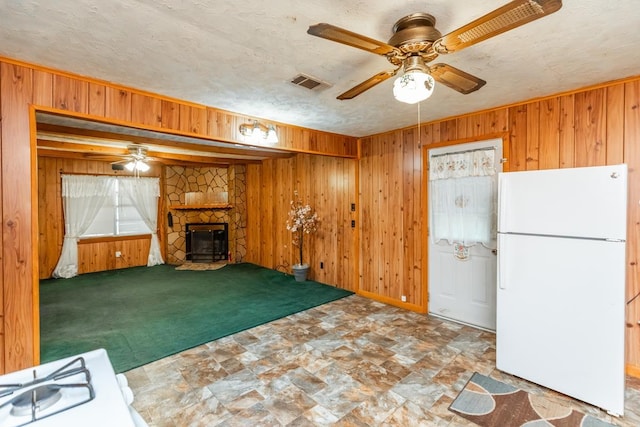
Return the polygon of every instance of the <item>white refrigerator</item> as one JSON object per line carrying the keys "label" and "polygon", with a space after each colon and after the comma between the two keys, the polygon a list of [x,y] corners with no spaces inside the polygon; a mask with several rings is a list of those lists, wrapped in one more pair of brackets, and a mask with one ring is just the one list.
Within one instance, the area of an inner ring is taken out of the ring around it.
{"label": "white refrigerator", "polygon": [[498,179],[498,271],[496,345],[496,364],[498,369],[599,407],[615,415],[623,415],[625,376],[625,251],[627,204],[627,165],[610,166],[502,173]]}

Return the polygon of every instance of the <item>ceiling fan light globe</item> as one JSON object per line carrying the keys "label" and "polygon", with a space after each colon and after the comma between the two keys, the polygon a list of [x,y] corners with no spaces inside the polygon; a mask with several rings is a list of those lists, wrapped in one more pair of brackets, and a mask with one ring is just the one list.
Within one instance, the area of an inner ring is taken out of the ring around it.
{"label": "ceiling fan light globe", "polygon": [[136,169],[141,172],[147,172],[150,168],[150,166],[144,162],[142,161],[137,161],[136,164]]}
{"label": "ceiling fan light globe", "polygon": [[136,162],[132,161],[129,162],[124,165],[124,167],[129,171],[133,171],[136,166]]}
{"label": "ceiling fan light globe", "polygon": [[393,92],[394,96],[398,101],[410,104],[414,104],[430,97],[433,93],[435,82],[431,75],[420,71],[415,71],[411,72],[408,72],[396,79],[394,83]]}

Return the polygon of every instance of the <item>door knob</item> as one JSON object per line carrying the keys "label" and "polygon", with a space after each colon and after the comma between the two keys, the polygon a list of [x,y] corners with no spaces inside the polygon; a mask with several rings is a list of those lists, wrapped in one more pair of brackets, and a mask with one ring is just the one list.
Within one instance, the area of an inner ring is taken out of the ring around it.
{"label": "door knob", "polygon": [[497,249],[493,249],[491,250],[492,254],[497,255],[498,252]]}

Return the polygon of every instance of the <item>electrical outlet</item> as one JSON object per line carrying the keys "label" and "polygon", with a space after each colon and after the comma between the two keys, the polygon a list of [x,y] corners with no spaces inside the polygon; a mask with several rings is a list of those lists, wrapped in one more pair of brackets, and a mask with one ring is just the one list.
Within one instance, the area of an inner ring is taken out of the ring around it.
{"label": "electrical outlet", "polygon": [[122,256],[122,255],[121,251],[116,251],[115,253],[115,257],[118,258]]}
{"label": "electrical outlet", "polygon": [[401,297],[401,301],[403,302],[407,302],[405,301],[407,300],[405,295],[402,295]]}
{"label": "electrical outlet", "polygon": [[356,205],[355,203],[351,203],[351,211],[354,212],[356,211]]}
{"label": "electrical outlet", "polygon": [[354,228],[355,228],[356,224],[355,220],[351,220],[351,227]]}
{"label": "electrical outlet", "polygon": [[323,269],[324,267],[324,262],[321,261],[320,264],[320,269]]}

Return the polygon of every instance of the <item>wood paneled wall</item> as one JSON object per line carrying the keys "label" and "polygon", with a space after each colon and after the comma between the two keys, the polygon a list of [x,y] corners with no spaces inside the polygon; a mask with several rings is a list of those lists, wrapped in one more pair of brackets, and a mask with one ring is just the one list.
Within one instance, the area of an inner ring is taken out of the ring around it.
{"label": "wood paneled wall", "polygon": [[310,279],[350,290],[356,291],[357,251],[357,230],[351,226],[351,220],[357,221],[357,211],[351,211],[351,204],[356,202],[356,160],[340,158],[299,154],[292,158],[264,161],[261,165],[247,165],[247,233],[248,247],[246,260],[266,267],[291,273],[291,265],[298,263],[298,248],[293,246],[291,232],[285,228],[291,201],[296,190],[304,202],[310,204],[316,211],[320,219],[318,231],[311,235],[305,235],[304,252],[304,262],[311,266]]}
{"label": "wood paneled wall", "polygon": [[[78,246],[78,257],[79,261],[78,272],[80,274],[124,268],[147,265],[151,239],[151,235],[147,235],[134,238],[100,239],[81,241]],[[116,257],[116,251],[120,252],[120,257]]]}
{"label": "wood paneled wall", "polygon": [[[362,160],[356,164],[356,146],[354,138],[278,124],[280,147],[298,152],[323,153],[338,157],[298,155],[290,159],[271,160],[247,169],[249,215],[248,224],[249,253],[247,259],[272,268],[297,261],[284,224],[294,188],[310,198],[323,220],[322,229],[312,240],[313,249],[306,252],[316,280],[354,290],[363,294],[419,311],[426,309],[426,258],[421,239],[426,214],[422,183],[424,145],[478,139],[504,132],[509,134],[509,170],[573,167],[627,162],[630,169],[630,182],[627,289],[628,301],[640,292],[638,257],[640,234],[640,146],[640,79],[422,125],[419,134],[414,127],[361,139]],[[38,263],[38,216],[36,156],[32,146],[31,105],[57,109],[131,125],[203,135],[225,141],[242,141],[236,128],[249,117],[10,60],[0,58],[0,191],[2,216],[0,317],[0,373],[24,368],[38,362]],[[627,306],[627,361],[631,370],[640,373],[640,297]],[[360,229],[360,234],[349,226],[352,218]],[[350,203],[357,203],[357,212],[350,212]],[[400,302],[400,295],[407,295],[407,303]],[[326,267],[319,269],[320,260]]]}
{"label": "wood paneled wall", "polygon": [[[420,237],[427,222],[422,160],[427,147],[454,142],[486,139],[507,132],[509,148],[508,170],[515,171],[588,166],[627,163],[629,167],[627,301],[631,301],[640,291],[640,277],[638,269],[640,236],[640,79],[628,81],[447,120],[420,125],[420,142],[417,127],[409,128],[363,138],[361,142],[360,180],[361,238],[360,286],[363,294],[398,305],[424,312],[427,308],[426,281],[421,283],[420,277],[426,278],[427,254]],[[627,344],[626,357],[629,372],[640,374],[640,296],[627,305]],[[401,295],[407,295],[407,303],[400,302]]]}
{"label": "wood paneled wall", "polygon": [[389,303],[400,302],[403,294],[407,298],[402,307],[420,311],[426,295],[422,277],[424,272],[422,244],[422,211],[423,195],[421,189],[422,175],[421,152],[417,136],[417,129],[409,129],[404,131],[400,130],[362,140],[360,168],[360,199],[361,235],[359,285],[361,294]]}
{"label": "wood paneled wall", "polygon": [[[38,273],[39,246],[37,184],[38,175],[33,124],[35,117],[32,106],[75,114],[79,117],[100,118],[120,124],[158,130],[166,130],[214,138],[223,142],[244,142],[238,131],[238,125],[253,118],[80,76],[36,66],[10,59],[0,58],[0,191],[2,215],[1,268],[0,317],[0,373],[25,368],[39,362]],[[280,140],[278,147],[289,151],[322,153],[353,158],[357,155],[356,138],[301,128],[275,122]],[[49,223],[43,223],[40,228],[45,229]]]}
{"label": "wood paneled wall", "polygon": [[[61,191],[61,174],[87,174],[128,176],[131,174],[112,170],[110,162],[77,159],[59,158],[39,156],[37,160],[38,178],[38,221],[40,225],[38,234],[39,278],[50,278],[60,257],[64,235],[64,221]],[[150,237],[146,236],[141,238],[129,238],[105,239],[82,242],[79,246],[79,273],[84,273],[136,266],[146,265],[150,241]],[[145,173],[146,176],[161,176],[161,166],[153,163],[149,172]],[[164,234],[159,233],[160,244],[163,248]],[[116,251],[120,251],[123,255],[118,258],[114,257]],[[160,218],[164,218],[164,214],[160,214]],[[164,230],[163,226],[158,229]]]}
{"label": "wood paneled wall", "polygon": [[38,338],[35,332],[38,328],[38,320],[33,316],[39,299],[34,289],[34,283],[38,278],[36,273],[37,235],[33,229],[34,219],[33,214],[37,216],[31,191],[35,181],[33,172],[35,153],[31,146],[29,105],[33,99],[33,74],[31,70],[0,63],[0,91],[1,137],[0,158],[2,209],[2,248],[3,318],[2,367],[3,372],[27,367],[37,359]]}

